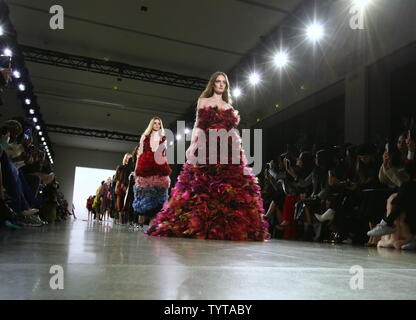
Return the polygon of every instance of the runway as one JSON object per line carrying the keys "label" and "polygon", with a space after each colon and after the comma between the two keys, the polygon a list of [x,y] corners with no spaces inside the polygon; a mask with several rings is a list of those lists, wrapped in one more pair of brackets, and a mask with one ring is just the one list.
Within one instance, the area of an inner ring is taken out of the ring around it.
{"label": "runway", "polygon": [[[17,231],[0,231],[0,299],[155,299],[159,300],[174,299],[240,300],[251,299],[331,299],[416,299],[416,253],[385,249],[357,247],[345,244],[341,245],[275,240],[262,243],[254,242],[235,242],[149,237],[140,232],[107,222],[102,224],[77,220],[48,226]],[[54,265],[61,266],[63,273],[63,289],[51,289],[50,279],[56,274],[50,271]],[[362,270],[362,282],[352,277],[361,275],[349,273],[352,266]]]}

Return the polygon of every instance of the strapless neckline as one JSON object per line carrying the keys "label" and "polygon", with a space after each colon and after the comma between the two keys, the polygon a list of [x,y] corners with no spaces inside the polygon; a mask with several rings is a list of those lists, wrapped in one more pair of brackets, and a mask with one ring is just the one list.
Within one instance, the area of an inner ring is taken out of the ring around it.
{"label": "strapless neckline", "polygon": [[[220,107],[218,106],[214,106],[210,105],[203,107],[206,108],[211,108],[221,110],[225,110],[234,109],[231,105],[227,104],[224,105]],[[226,106],[228,106],[228,108],[223,108]]]}

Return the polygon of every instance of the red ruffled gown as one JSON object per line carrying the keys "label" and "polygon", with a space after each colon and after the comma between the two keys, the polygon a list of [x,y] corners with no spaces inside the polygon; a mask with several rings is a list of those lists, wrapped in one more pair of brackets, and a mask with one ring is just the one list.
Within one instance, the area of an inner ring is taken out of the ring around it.
{"label": "red ruffled gown", "polygon": [[[247,160],[241,147],[241,138],[236,130],[237,146],[241,156],[240,164],[232,164],[231,156],[227,164],[209,164],[208,160],[206,164],[191,164],[189,160],[183,166],[175,186],[171,191],[170,198],[164,205],[162,210],[157,215],[147,233],[153,236],[180,237],[206,239],[235,240],[239,241],[248,240],[262,241],[269,238],[267,221],[263,219],[264,214],[263,203],[257,178],[252,173],[252,168],[247,166]],[[238,112],[231,107],[227,109],[210,106],[198,109],[197,119],[199,119],[197,127],[205,132],[207,149],[206,155],[208,159],[209,129],[236,129],[240,119]],[[232,139],[228,138],[229,154],[231,154],[230,146]],[[217,144],[217,156],[219,160],[220,149]]]}
{"label": "red ruffled gown", "polygon": [[[137,161],[135,172],[136,179],[136,183],[134,187],[134,200],[132,205],[135,212],[141,215],[152,218],[162,209],[163,205],[168,199],[168,189],[170,185],[170,175],[172,171],[167,161],[166,154],[166,150],[164,150],[162,145],[163,143],[166,149],[166,136],[160,137],[158,132],[153,132],[146,136],[143,142],[143,152],[140,156]],[[152,149],[150,140],[153,135],[157,136],[158,144],[160,149],[153,151]],[[155,153],[159,150],[163,150],[160,154],[161,159],[157,162]]]}

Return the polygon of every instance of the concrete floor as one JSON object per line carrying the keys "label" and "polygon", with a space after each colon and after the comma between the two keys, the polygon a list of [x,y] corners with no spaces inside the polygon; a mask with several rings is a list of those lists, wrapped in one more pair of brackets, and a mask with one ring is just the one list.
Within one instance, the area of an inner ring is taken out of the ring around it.
{"label": "concrete floor", "polygon": [[[206,299],[210,300],[245,299],[416,299],[416,253],[382,249],[288,241],[274,240],[264,243],[213,241],[149,237],[137,231],[133,231],[123,226],[114,226],[110,223],[100,224],[79,220],[49,226],[18,231],[0,231],[0,299]],[[50,269],[52,265],[61,265],[64,271],[64,290],[54,290],[50,289]],[[353,290],[350,286],[350,268],[355,265],[363,266],[364,274],[363,290]]]}

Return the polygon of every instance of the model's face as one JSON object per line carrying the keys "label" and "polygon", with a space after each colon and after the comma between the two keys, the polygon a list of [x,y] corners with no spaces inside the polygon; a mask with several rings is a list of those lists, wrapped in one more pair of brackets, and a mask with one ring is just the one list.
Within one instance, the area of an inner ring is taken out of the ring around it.
{"label": "model's face", "polygon": [[214,82],[214,89],[215,93],[220,94],[221,94],[226,90],[227,86],[226,78],[222,75],[219,75]]}
{"label": "model's face", "polygon": [[398,139],[397,143],[397,147],[400,152],[402,153],[407,152],[407,149],[406,140],[405,136],[400,136]]}
{"label": "model's face", "polygon": [[158,131],[161,127],[160,120],[156,119],[157,120],[154,120],[152,129],[155,131]]}

